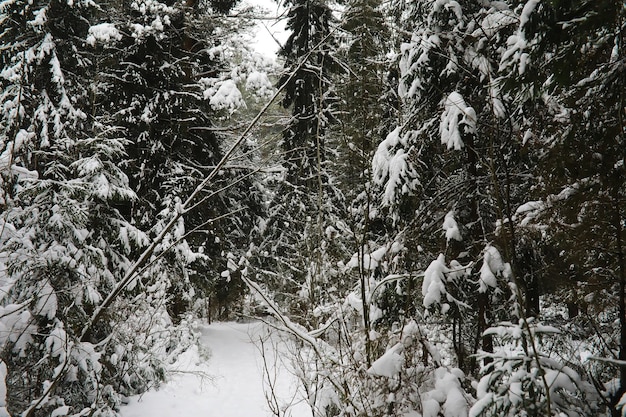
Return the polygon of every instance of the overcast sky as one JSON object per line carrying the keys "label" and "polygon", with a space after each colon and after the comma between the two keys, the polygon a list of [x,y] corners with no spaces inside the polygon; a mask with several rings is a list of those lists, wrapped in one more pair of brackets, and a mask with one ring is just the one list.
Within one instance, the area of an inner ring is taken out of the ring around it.
{"label": "overcast sky", "polygon": [[279,47],[272,35],[283,44],[289,35],[285,31],[285,18],[276,22],[275,18],[281,15],[284,10],[275,0],[244,0],[242,4],[247,4],[256,5],[264,9],[265,15],[269,18],[266,20],[259,20],[256,24],[256,29],[252,41],[258,50],[267,56],[274,57],[278,51]]}

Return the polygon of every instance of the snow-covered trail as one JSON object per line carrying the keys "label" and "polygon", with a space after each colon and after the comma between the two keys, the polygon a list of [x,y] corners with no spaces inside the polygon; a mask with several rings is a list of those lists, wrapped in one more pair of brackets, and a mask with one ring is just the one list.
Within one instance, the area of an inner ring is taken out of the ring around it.
{"label": "snow-covered trail", "polygon": [[[276,391],[282,406],[292,404],[285,415],[282,410],[280,416],[303,417],[311,417],[311,410],[301,399],[301,394],[296,391],[299,385],[293,375],[280,360],[280,352],[287,350],[286,343],[273,334],[261,323],[230,323],[217,323],[201,327],[201,344],[207,347],[211,354],[208,359],[199,359],[197,352],[189,352],[179,359],[177,366],[179,370],[171,379],[158,390],[152,390],[139,397],[133,397],[129,405],[122,407],[121,411],[122,417],[269,417],[273,415],[266,401],[267,378],[263,372],[263,356],[260,350],[259,338],[271,336],[271,340],[264,343],[266,361],[276,372]],[[279,347],[275,356],[274,346]]]}

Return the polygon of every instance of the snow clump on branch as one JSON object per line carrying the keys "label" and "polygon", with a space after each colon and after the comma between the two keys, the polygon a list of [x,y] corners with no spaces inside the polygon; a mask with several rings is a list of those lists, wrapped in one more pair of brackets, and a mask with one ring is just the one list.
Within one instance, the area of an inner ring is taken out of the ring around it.
{"label": "snow clump on branch", "polygon": [[98,42],[105,44],[111,43],[115,41],[120,41],[122,38],[122,36],[118,30],[113,24],[109,23],[100,23],[89,28],[88,35],[86,41],[87,44],[93,47]]}
{"label": "snow clump on branch", "polygon": [[475,132],[477,117],[474,109],[466,104],[462,96],[458,92],[453,92],[446,98],[444,103],[445,109],[441,117],[440,129],[441,143],[445,145],[449,149],[461,150],[464,146],[461,136],[459,125],[464,124],[464,133],[470,134]]}
{"label": "snow clump on branch", "polygon": [[494,247],[488,244],[485,248],[484,253],[484,257],[482,266],[480,270],[479,288],[479,292],[483,293],[486,292],[489,287],[493,288],[497,288],[497,275],[508,279],[511,277],[512,273],[510,264],[503,262],[502,258],[498,250]]}
{"label": "snow clump on branch", "polygon": [[458,241],[462,241],[462,237],[457,223],[454,217],[454,211],[450,211],[446,214],[442,228],[445,232],[447,243],[452,239]]}

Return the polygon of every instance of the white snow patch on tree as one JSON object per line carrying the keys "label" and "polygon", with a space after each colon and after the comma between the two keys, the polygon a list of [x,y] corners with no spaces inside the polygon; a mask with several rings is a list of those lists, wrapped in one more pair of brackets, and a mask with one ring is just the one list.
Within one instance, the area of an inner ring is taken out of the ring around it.
{"label": "white snow patch on tree", "polygon": [[403,345],[399,343],[389,349],[378,359],[370,367],[367,372],[372,375],[381,376],[389,378],[395,377],[401,370],[404,362]]}
{"label": "white snow patch on tree", "polygon": [[440,128],[441,143],[449,149],[461,150],[464,146],[460,129],[461,124],[464,126],[464,133],[474,133],[476,126],[477,117],[474,109],[466,104],[462,96],[456,92],[452,92],[445,100],[444,105],[445,109],[441,117]]}
{"label": "white snow patch on tree", "polygon": [[478,38],[483,36],[492,37],[496,35],[501,30],[518,21],[518,20],[514,13],[510,10],[500,10],[495,12],[487,14],[481,22],[480,27],[475,30],[472,35]]}
{"label": "white snow patch on tree", "polygon": [[504,119],[507,117],[506,109],[504,104],[500,98],[501,97],[500,88],[494,81],[490,85],[489,89],[492,108],[493,113],[497,118]]}
{"label": "white snow patch on tree", "polygon": [[497,288],[497,276],[501,276],[506,278],[510,278],[511,272],[510,264],[504,263],[498,250],[494,247],[488,244],[485,248],[484,253],[483,263],[480,270],[479,288],[479,292],[483,293],[486,292],[489,287],[493,288]]}
{"label": "white snow patch on tree", "polygon": [[540,214],[547,206],[545,202],[541,201],[530,201],[519,206],[516,210],[513,219],[516,220],[521,217],[520,226],[523,227],[527,226],[537,218]]}
{"label": "white snow patch on tree", "polygon": [[63,363],[66,360],[68,348],[68,343],[66,331],[59,325],[51,332],[46,339],[45,344],[47,352],[53,357],[59,359],[59,362]]}
{"label": "white snow patch on tree", "polygon": [[507,39],[507,48],[503,53],[500,60],[499,71],[503,71],[508,67],[517,64],[517,70],[520,75],[524,74],[527,65],[529,61],[529,54],[523,51],[527,48],[529,42],[524,31],[526,25],[530,19],[530,16],[534,11],[539,3],[539,0],[529,0],[524,6],[519,17],[519,26],[517,31]]}
{"label": "white snow patch on tree", "polygon": [[274,93],[274,87],[272,83],[265,72],[253,71],[247,76],[246,83],[246,90],[252,91],[254,95],[260,98],[267,98],[271,97]]}
{"label": "white snow patch on tree", "polygon": [[368,249],[367,246],[363,246],[362,252],[358,252],[352,255],[351,259],[345,266],[346,269],[351,269],[362,268],[363,270],[372,271],[377,268],[387,254],[390,249],[386,246],[382,246],[370,253],[367,253]]}
{"label": "white snow patch on tree", "polygon": [[105,44],[105,45],[122,39],[122,36],[118,30],[113,24],[109,23],[100,23],[89,28],[88,35],[86,41],[87,45],[95,46],[97,42]]}
{"label": "white snow patch on tree", "polygon": [[70,406],[64,405],[59,407],[58,407],[54,410],[51,412],[50,417],[59,417],[66,416],[68,415],[70,410]]}
{"label": "white snow patch on tree", "polygon": [[442,415],[446,417],[467,417],[468,413],[469,405],[465,397],[463,389],[461,386],[460,380],[465,378],[464,372],[457,368],[438,367],[434,372],[434,377],[435,383],[433,389],[423,394],[422,407],[423,417],[436,417]]}
{"label": "white snow patch on tree", "polygon": [[416,179],[416,173],[408,159],[409,154],[404,148],[406,145],[406,140],[400,136],[401,128],[398,127],[391,132],[387,136],[379,145],[372,160],[372,170],[374,183],[384,188],[382,199],[383,206],[389,206],[395,203],[399,195],[407,194],[414,189]]}
{"label": "white snow patch on tree", "polygon": [[479,288],[479,292],[483,293],[486,292],[489,287],[493,288],[497,287],[497,279],[495,275],[489,267],[488,262],[483,262],[480,271]]}
{"label": "white snow patch on tree", "polygon": [[239,108],[246,106],[241,93],[236,84],[233,80],[228,79],[226,80],[218,81],[212,86],[204,91],[204,98],[209,100],[209,102],[213,109],[218,110],[227,110],[231,114]]}
{"label": "white snow patch on tree", "polygon": [[[355,291],[351,291],[346,297],[344,301],[344,306],[349,306],[357,313],[363,318],[363,300]],[[369,304],[369,312],[368,316],[371,323],[383,317],[383,311],[373,303],[367,301]],[[369,289],[366,293],[366,301],[369,297]]]}
{"label": "white snow patch on tree", "polygon": [[540,210],[544,208],[545,207],[545,203],[541,201],[531,201],[526,203],[525,203],[518,207],[515,212],[517,214],[521,214],[526,213],[531,211]]}
{"label": "white snow patch on tree", "polygon": [[463,17],[462,9],[460,5],[457,1],[453,0],[436,0],[433,6],[433,12],[440,12],[442,8],[453,11],[458,21],[462,21]]}
{"label": "white snow patch on tree", "polygon": [[446,294],[445,284],[446,278],[445,274],[449,271],[445,264],[445,258],[443,254],[440,254],[437,259],[432,262],[426,270],[424,274],[422,289],[423,301],[423,305],[427,308],[436,303],[440,303],[441,299],[441,296]]}
{"label": "white snow patch on tree", "polygon": [[454,211],[452,210],[447,213],[444,219],[444,222],[442,227],[445,232],[446,238],[448,242],[452,239],[458,241],[462,241],[462,237],[456,221],[454,218]]}
{"label": "white snow patch on tree", "polygon": [[36,135],[23,129],[20,129],[15,136],[15,140],[6,142],[5,150],[0,155],[0,172],[9,177],[13,177],[16,179],[37,179],[39,175],[38,175],[37,171],[30,171],[13,163],[14,161],[14,157],[21,149],[29,144]]}
{"label": "white snow patch on tree", "polygon": [[78,368],[83,372],[88,373],[92,370],[97,374],[101,371],[102,367],[99,361],[100,361],[101,353],[96,351],[96,347],[92,344],[87,342],[83,342],[73,347],[72,351],[72,355],[77,364]]}
{"label": "white snow patch on tree", "polygon": [[34,319],[28,310],[25,310],[23,306],[15,304],[10,304],[4,307],[0,307],[0,345],[4,345],[7,341],[14,343],[13,348],[13,352],[23,354],[25,349],[33,340],[33,335],[37,333],[37,328],[34,324]]}
{"label": "white snow patch on tree", "polygon": [[54,318],[58,307],[58,303],[56,294],[54,290],[50,284],[48,280],[44,280],[37,292],[37,300],[34,312],[40,316],[44,316],[50,319]]}
{"label": "white snow patch on tree", "polygon": [[533,12],[538,4],[539,4],[540,0],[529,0],[524,6],[520,15],[519,22],[519,28],[520,32],[522,31],[524,27],[528,22],[530,18],[530,16]]}

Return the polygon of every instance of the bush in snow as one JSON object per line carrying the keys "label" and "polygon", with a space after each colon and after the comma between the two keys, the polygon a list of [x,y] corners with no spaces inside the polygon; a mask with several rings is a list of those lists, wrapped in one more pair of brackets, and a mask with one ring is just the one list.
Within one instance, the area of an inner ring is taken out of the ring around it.
{"label": "bush in snow", "polygon": [[580,416],[599,415],[598,394],[593,385],[583,379],[576,369],[543,351],[541,339],[559,333],[556,328],[542,325],[531,320],[521,320],[517,323],[502,323],[487,330],[489,334],[496,336],[498,344],[493,353],[481,352],[480,357],[487,360],[481,371],[482,376],[476,387],[477,400],[470,410],[470,417],[498,415],[499,416]]}

